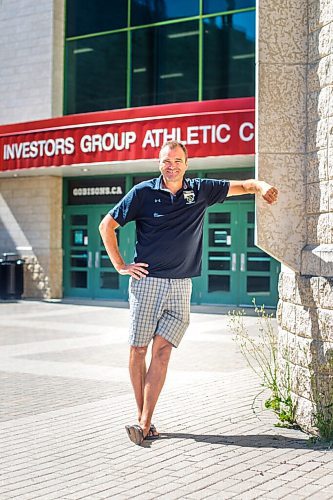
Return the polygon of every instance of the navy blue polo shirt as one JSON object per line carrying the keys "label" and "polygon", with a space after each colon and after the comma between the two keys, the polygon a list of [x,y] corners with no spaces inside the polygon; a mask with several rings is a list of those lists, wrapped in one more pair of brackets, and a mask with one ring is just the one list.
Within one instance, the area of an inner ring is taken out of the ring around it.
{"label": "navy blue polo shirt", "polygon": [[225,200],[229,187],[229,182],[224,180],[204,179],[184,179],[183,188],[174,195],[162,186],[162,176],[150,180],[142,182],[132,188],[125,196],[109,213],[117,221],[120,226],[124,226],[127,222],[136,221],[137,240],[134,261],[148,264],[149,276],[165,278],[185,278],[199,276],[201,272],[202,248],[204,213],[207,207]]}

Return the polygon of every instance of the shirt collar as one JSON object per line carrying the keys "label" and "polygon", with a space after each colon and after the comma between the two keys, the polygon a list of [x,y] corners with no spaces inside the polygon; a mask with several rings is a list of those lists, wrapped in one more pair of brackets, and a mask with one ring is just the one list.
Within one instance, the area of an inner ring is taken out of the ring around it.
{"label": "shirt collar", "polygon": [[[162,190],[166,191],[166,190],[163,186],[162,178],[163,179],[162,175],[161,174],[157,179],[156,185],[156,189],[158,190]],[[183,180],[183,184],[182,189],[184,190],[189,189],[189,185],[187,180],[184,176]]]}

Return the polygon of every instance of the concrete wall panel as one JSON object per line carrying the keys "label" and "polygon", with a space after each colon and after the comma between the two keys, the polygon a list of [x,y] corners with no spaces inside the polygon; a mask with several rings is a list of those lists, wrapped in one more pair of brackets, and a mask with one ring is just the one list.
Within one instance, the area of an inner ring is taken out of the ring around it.
{"label": "concrete wall panel", "polygon": [[5,47],[5,50],[0,50],[1,81],[0,86],[0,120],[2,124],[40,119],[62,114],[63,73],[64,23],[64,0],[44,0],[40,2],[33,2],[29,0],[2,0],[0,6],[0,47]]}
{"label": "concrete wall panel", "polygon": [[28,178],[10,178],[0,179],[0,235],[5,237],[0,239],[0,252],[16,252],[26,260],[25,271],[25,283],[24,296],[38,298],[58,298],[62,296],[62,178],[56,177],[32,177]]}

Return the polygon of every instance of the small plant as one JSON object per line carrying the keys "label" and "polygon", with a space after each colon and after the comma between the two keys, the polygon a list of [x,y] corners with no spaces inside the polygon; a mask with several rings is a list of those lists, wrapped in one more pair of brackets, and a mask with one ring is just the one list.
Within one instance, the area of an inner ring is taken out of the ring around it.
{"label": "small plant", "polygon": [[[326,363],[323,363],[320,368],[320,376],[316,378],[312,368],[311,373],[313,392],[313,402],[316,409],[314,415],[314,423],[318,431],[319,436],[315,439],[322,441],[328,442],[331,447],[333,444],[333,349],[329,349],[326,354]],[[326,378],[326,384],[324,381]],[[321,391],[319,388],[321,385]]]}
{"label": "small plant", "polygon": [[[262,386],[271,390],[271,395],[265,402],[265,407],[274,411],[280,420],[279,426],[297,427],[295,424],[295,411],[291,396],[291,383],[289,365],[287,361],[285,376],[279,378],[278,355],[278,344],[277,333],[272,323],[273,314],[267,314],[263,304],[259,308],[253,298],[254,309],[258,317],[258,336],[254,337],[249,334],[244,323],[244,318],[245,314],[244,310],[240,311],[229,311],[229,325],[235,336],[235,340],[239,346],[242,353],[251,369],[255,372],[262,382]],[[289,357],[284,356],[286,360]]]}
{"label": "small plant", "polygon": [[331,446],[333,443],[333,402],[330,404],[325,406],[317,411],[314,416],[315,424],[318,429],[320,438],[325,441],[330,443]]}

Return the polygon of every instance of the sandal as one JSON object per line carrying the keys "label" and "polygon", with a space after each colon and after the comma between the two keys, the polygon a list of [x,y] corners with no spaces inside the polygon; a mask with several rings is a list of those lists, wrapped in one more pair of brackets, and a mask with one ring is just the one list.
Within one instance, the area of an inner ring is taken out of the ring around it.
{"label": "sandal", "polygon": [[[159,438],[160,436],[160,434],[158,433],[156,428],[154,424],[151,424],[150,427],[148,434],[145,438],[147,440],[155,440]],[[156,433],[158,434],[153,434]]]}
{"label": "sandal", "polygon": [[126,425],[125,428],[129,437],[129,438],[133,443],[137,445],[141,445],[145,438],[144,437],[142,429],[139,425]]}
{"label": "sandal", "polygon": [[155,440],[159,438],[159,434],[153,434],[157,432],[157,430],[154,424],[151,424],[150,427],[148,434],[144,437],[142,428],[138,425],[126,425],[125,428],[127,432],[128,436],[131,441],[137,445],[141,445],[144,440]]}

